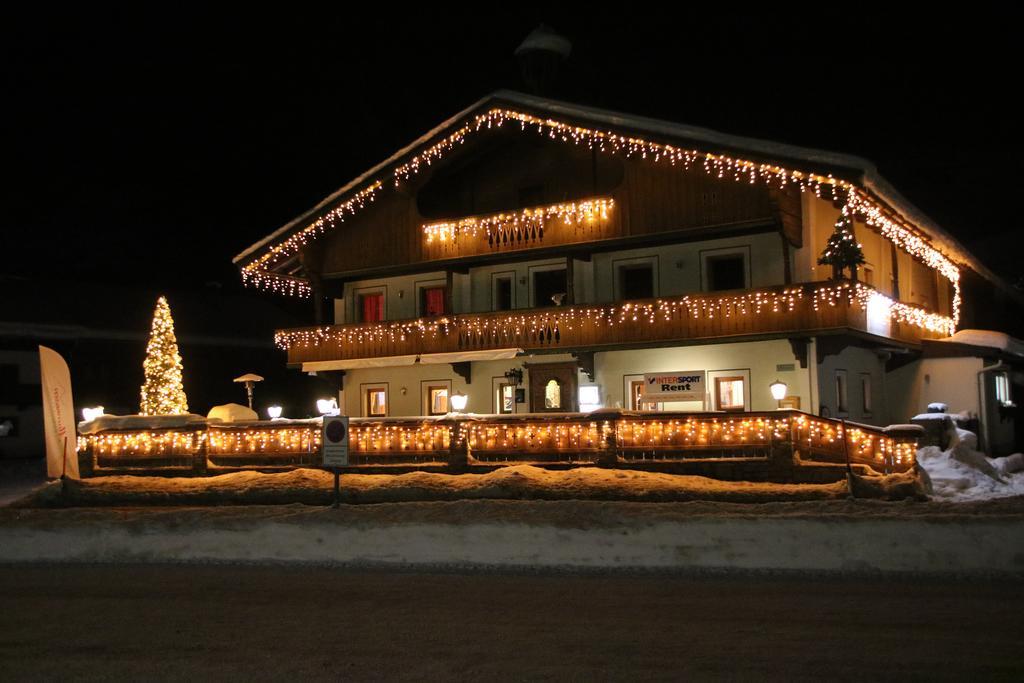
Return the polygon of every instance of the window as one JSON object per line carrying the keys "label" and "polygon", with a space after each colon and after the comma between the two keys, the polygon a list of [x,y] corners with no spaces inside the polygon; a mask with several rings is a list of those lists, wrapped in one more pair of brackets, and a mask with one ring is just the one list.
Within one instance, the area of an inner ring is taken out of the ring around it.
{"label": "window", "polygon": [[515,412],[515,387],[511,384],[503,383],[498,385],[496,392],[496,412],[499,414],[511,414]]}
{"label": "window", "polygon": [[728,377],[715,377],[715,398],[717,409],[724,411],[743,411],[745,407],[745,385],[744,377],[740,376],[732,376]]}
{"label": "window", "polygon": [[861,281],[865,284],[873,287],[875,283],[874,276],[874,271],[872,267],[865,265],[861,267]]}
{"label": "window", "polygon": [[426,415],[443,415],[449,413],[449,388],[445,385],[428,385],[425,391]]}
{"label": "window", "polygon": [[600,386],[592,384],[590,385],[581,385],[578,390],[578,396],[579,410],[582,412],[589,412],[601,408],[600,391]]}
{"label": "window", "polygon": [[444,315],[446,312],[447,287],[443,286],[430,286],[420,288],[420,315],[428,317]]}
{"label": "window", "polygon": [[556,300],[560,301],[567,291],[566,269],[561,269],[538,271],[533,272],[534,307],[548,307],[557,305]]}
{"label": "window", "polygon": [[654,289],[654,270],[652,264],[643,264],[623,265],[619,267],[620,298],[624,300],[653,298],[655,296]]}
{"label": "window", "polygon": [[871,378],[870,374],[862,373],[861,378],[862,404],[862,411],[864,415],[870,415],[872,411]]}
{"label": "window", "polygon": [[512,276],[503,276],[494,278],[494,295],[493,310],[498,311],[505,311],[513,309],[513,280]]}
{"label": "window", "polygon": [[365,390],[364,395],[364,415],[370,417],[378,417],[387,415],[387,387],[370,387]]}
{"label": "window", "polygon": [[837,413],[849,413],[848,399],[847,376],[846,370],[835,370],[835,386]]}
{"label": "window", "polygon": [[556,409],[561,408],[562,403],[561,396],[561,385],[557,380],[552,379],[545,385],[544,396],[544,404],[546,409]]}
{"label": "window", "polygon": [[360,294],[358,297],[358,312],[360,322],[380,322],[384,320],[384,296],[383,292]]}
{"label": "window", "polygon": [[712,256],[708,256],[705,261],[707,276],[707,287],[709,291],[746,289],[746,259],[743,253],[734,253]]}
{"label": "window", "polygon": [[1011,405],[1010,386],[1007,373],[996,373],[994,376],[996,400],[999,404],[1006,406]]}

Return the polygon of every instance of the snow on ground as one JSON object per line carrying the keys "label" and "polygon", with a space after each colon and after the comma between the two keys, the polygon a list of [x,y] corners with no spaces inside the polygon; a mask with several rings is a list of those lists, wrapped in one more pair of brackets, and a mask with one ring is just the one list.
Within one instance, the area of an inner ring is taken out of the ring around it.
{"label": "snow on ground", "polygon": [[[846,483],[822,484],[787,484],[723,481],[704,477],[588,467],[554,471],[525,465],[505,467],[486,473],[449,474],[418,472],[399,474],[344,474],[341,479],[342,498],[347,502],[370,503],[472,499],[609,500],[657,502],[700,500],[755,503],[846,499]],[[45,488],[18,504],[22,506],[164,505],[273,504],[290,503],[325,504],[332,499],[333,475],[323,470],[299,469],[288,472],[270,474],[248,471],[208,477],[184,478],[113,476],[66,482],[66,494],[61,497],[59,483]],[[857,496],[894,499],[920,496],[921,489],[912,475],[893,475],[886,477],[864,477]]]}
{"label": "snow on ground", "polygon": [[928,474],[934,490],[933,494],[936,499],[957,502],[977,501],[1004,497],[1024,495],[1024,471],[1006,472],[1003,464],[1019,464],[1020,459],[1019,454],[1005,458],[987,459],[997,473],[1006,483],[1001,483],[984,472],[953,457],[953,448],[943,451],[934,445],[918,449],[918,461]]}

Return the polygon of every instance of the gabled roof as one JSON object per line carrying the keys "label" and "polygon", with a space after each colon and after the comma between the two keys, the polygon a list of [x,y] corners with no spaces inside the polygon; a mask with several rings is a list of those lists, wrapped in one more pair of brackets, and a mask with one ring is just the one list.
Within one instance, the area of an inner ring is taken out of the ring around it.
{"label": "gabled roof", "polygon": [[500,90],[484,97],[440,124],[322,200],[315,206],[234,257],[233,262],[242,266],[315,221],[341,202],[346,201],[368,185],[473,117],[497,106],[525,111],[535,116],[552,118],[628,136],[640,136],[665,144],[687,144],[703,152],[734,155],[752,161],[784,165],[806,173],[833,174],[865,190],[917,228],[930,242],[933,247],[952,261],[965,265],[992,281],[1008,288],[1001,280],[982,264],[957,240],[894,189],[878,172],[875,165],[861,157],[765,140],[721,133],[714,130],[548,99],[512,91]]}

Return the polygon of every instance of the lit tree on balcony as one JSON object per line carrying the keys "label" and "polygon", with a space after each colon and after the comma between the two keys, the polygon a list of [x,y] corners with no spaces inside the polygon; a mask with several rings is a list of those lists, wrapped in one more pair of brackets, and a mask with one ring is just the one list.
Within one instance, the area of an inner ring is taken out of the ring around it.
{"label": "lit tree on balcony", "polygon": [[174,324],[166,297],[160,296],[156,304],[144,366],[145,380],[141,390],[140,415],[162,415],[183,414],[188,412],[187,400],[182,383],[182,366],[174,331]]}
{"label": "lit tree on balcony", "polygon": [[832,265],[832,279],[841,279],[846,268],[850,268],[850,278],[856,281],[858,266],[866,263],[861,246],[857,241],[853,232],[853,222],[851,217],[844,212],[836,221],[833,233],[830,237],[822,254],[818,260],[818,265]]}

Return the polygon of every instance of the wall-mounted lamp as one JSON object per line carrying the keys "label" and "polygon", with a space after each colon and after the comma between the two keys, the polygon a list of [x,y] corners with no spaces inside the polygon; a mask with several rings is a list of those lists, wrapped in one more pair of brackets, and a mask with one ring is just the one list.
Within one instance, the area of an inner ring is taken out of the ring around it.
{"label": "wall-mounted lamp", "polygon": [[774,399],[781,400],[787,396],[788,385],[777,379],[772,383],[770,384],[769,388]]}
{"label": "wall-mounted lamp", "polygon": [[451,407],[454,412],[461,412],[466,408],[468,401],[468,396],[461,392],[456,392],[450,395],[450,401]]}
{"label": "wall-mounted lamp", "polygon": [[512,368],[504,373],[504,376],[508,384],[517,387],[521,385],[523,381],[523,372],[522,368]]}
{"label": "wall-mounted lamp", "polygon": [[283,411],[282,407],[278,405],[272,405],[267,408],[267,412],[270,419],[273,420],[280,419],[282,415]]}
{"label": "wall-mounted lamp", "polygon": [[331,415],[338,414],[339,411],[337,401],[336,399],[333,398],[329,399],[319,399],[316,403],[318,412],[322,415]]}

